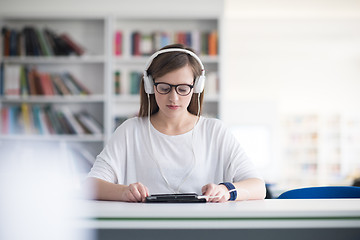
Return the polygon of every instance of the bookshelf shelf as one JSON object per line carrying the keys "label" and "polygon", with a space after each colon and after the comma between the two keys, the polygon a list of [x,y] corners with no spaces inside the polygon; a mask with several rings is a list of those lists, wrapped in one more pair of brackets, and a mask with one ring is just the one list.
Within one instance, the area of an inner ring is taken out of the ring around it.
{"label": "bookshelf shelf", "polygon": [[85,142],[102,143],[105,139],[104,135],[56,135],[58,136],[50,135],[29,135],[17,134],[19,135],[13,134],[15,135],[4,135],[0,136],[0,141],[41,141],[62,142]]}
{"label": "bookshelf shelf", "polygon": [[80,63],[78,64],[85,63],[83,64],[90,63],[104,63],[106,58],[105,56],[73,56],[65,57],[55,56],[57,57],[51,56],[47,57],[45,56],[38,57],[23,56],[19,57],[4,57],[2,61],[6,64],[12,63],[15,64],[53,64],[74,63]]}
{"label": "bookshelf shelf", "polygon": [[22,102],[31,103],[94,103],[98,102],[100,103],[104,102],[105,98],[103,95],[84,95],[80,96],[9,96],[1,97],[0,100],[4,103],[24,103]]}

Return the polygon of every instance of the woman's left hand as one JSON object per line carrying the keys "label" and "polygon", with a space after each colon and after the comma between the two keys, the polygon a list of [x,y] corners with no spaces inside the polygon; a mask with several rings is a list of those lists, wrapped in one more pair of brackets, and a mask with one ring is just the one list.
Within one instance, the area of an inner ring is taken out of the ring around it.
{"label": "woman's left hand", "polygon": [[210,197],[206,199],[209,202],[226,202],[230,198],[230,194],[227,188],[223,185],[219,185],[211,183],[202,187],[202,191],[203,195],[208,196]]}

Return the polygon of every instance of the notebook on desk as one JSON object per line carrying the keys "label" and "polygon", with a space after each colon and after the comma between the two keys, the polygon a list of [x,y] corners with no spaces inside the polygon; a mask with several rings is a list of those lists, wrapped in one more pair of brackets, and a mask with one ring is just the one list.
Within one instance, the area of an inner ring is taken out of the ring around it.
{"label": "notebook on desk", "polygon": [[146,203],[205,203],[207,199],[203,198],[199,198],[199,196],[195,193],[183,193],[181,194],[157,194],[146,197]]}

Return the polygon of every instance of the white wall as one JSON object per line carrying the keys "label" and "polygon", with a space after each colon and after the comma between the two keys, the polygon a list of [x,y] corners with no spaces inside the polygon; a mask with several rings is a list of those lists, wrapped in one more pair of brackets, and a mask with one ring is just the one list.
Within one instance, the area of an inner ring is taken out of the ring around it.
{"label": "white wall", "polygon": [[114,13],[130,16],[136,12],[136,14],[153,15],[172,16],[185,12],[189,14],[195,13],[201,16],[212,15],[217,14],[223,10],[222,4],[223,0],[211,0],[211,2],[204,0],[198,0],[194,1],[188,0],[184,0],[176,2],[164,0],[104,0],[47,0],[0,0],[0,14],[15,13],[60,13],[58,12],[73,14],[71,13],[88,14],[109,14]]}
{"label": "white wall", "polygon": [[224,34],[224,59],[226,63],[223,69],[226,76],[224,91],[224,100],[225,98],[223,117],[225,121],[234,121],[234,109],[227,108],[227,104],[234,105],[237,101],[275,102],[281,112],[296,111],[316,111],[320,110],[337,111],[344,110],[344,107],[351,110],[357,106],[360,99],[358,92],[360,88],[360,1],[339,0],[327,1],[323,0],[307,1],[283,1],[279,0],[261,1],[227,0],[225,5]]}

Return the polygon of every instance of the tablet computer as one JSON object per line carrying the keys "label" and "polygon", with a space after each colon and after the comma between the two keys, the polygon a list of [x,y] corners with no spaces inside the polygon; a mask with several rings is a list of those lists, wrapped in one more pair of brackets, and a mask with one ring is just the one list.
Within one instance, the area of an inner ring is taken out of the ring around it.
{"label": "tablet computer", "polygon": [[197,194],[195,193],[183,193],[181,194],[157,194],[146,197],[146,203],[205,203],[207,199],[203,198],[199,198]]}

